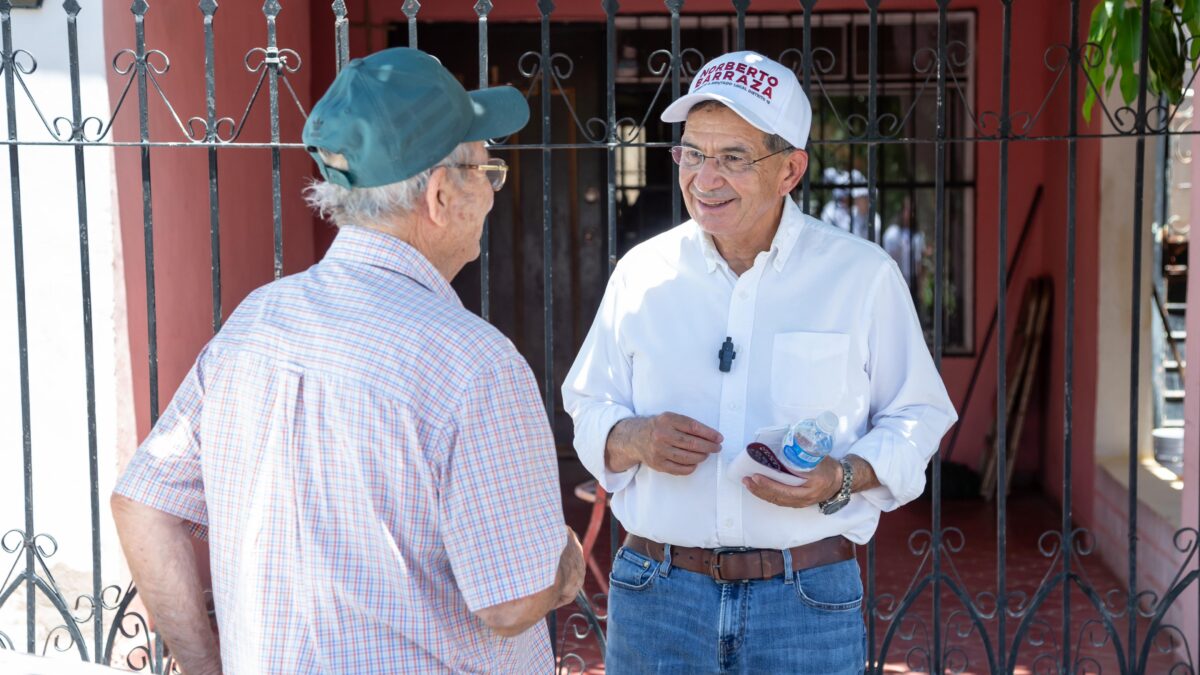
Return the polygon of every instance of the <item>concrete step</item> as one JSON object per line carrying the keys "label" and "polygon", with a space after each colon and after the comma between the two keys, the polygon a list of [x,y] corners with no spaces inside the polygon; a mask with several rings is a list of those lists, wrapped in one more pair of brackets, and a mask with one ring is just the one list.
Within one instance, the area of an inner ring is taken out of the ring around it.
{"label": "concrete step", "polygon": [[[1171,349],[1171,342],[1165,339],[1163,339],[1158,348],[1164,359],[1164,370],[1178,370],[1177,366],[1174,366],[1175,362],[1173,358],[1175,355]],[[1186,366],[1188,361],[1186,341],[1177,337],[1174,341],[1175,350],[1181,358]]]}
{"label": "concrete step", "polygon": [[1162,373],[1161,387],[1165,390],[1180,390],[1184,388],[1184,383],[1178,370],[1173,371],[1166,371]]}
{"label": "concrete step", "polygon": [[1160,403],[1159,408],[1161,419],[1165,421],[1172,420],[1178,421],[1181,427],[1186,418],[1185,403],[1182,399],[1172,400],[1163,399]]}
{"label": "concrete step", "polygon": [[1172,331],[1182,331],[1186,329],[1186,317],[1184,313],[1175,313],[1174,312],[1166,314],[1166,323]]}

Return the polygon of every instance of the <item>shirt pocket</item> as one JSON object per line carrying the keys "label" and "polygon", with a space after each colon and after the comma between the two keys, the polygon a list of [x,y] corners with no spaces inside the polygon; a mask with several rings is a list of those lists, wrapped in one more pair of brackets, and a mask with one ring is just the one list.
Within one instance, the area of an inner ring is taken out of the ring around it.
{"label": "shirt pocket", "polygon": [[819,411],[833,408],[845,394],[847,377],[846,372],[849,347],[849,335],[841,333],[790,332],[775,334],[771,367],[771,395],[776,405],[791,408],[804,408]]}

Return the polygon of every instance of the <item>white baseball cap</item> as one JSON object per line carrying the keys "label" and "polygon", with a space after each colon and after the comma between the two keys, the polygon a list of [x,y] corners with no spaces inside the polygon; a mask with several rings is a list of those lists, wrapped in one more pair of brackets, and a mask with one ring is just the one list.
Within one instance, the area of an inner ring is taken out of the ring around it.
{"label": "white baseball cap", "polygon": [[812,119],[811,105],[793,71],[779,63],[753,51],[741,51],[722,55],[708,62],[694,77],[687,94],[679,98],[666,108],[660,118],[665,122],[684,122],[691,108],[702,101],[709,100],[720,102],[731,109],[753,126],[765,132],[780,136],[796,148],[806,148]]}

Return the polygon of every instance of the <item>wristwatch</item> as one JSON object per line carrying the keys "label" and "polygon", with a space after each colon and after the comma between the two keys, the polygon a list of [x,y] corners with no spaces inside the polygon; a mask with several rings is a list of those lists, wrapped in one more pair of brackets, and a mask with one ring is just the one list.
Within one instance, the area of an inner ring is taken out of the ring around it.
{"label": "wristwatch", "polygon": [[839,460],[843,471],[843,476],[840,490],[833,497],[818,504],[821,513],[825,515],[831,515],[839,511],[850,501],[851,489],[853,484],[854,472],[853,465],[845,458]]}

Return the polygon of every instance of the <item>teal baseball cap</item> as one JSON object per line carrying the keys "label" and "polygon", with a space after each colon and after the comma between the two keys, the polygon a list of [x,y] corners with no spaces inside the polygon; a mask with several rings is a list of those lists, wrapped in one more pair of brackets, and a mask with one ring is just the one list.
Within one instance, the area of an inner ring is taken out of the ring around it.
{"label": "teal baseball cap", "polygon": [[[413,48],[391,48],[348,62],[312,110],[302,131],[302,140],[326,181],[348,188],[378,187],[402,181],[438,164],[460,144],[505,136],[522,129],[529,119],[529,105],[520,91],[508,85],[467,92],[457,79],[431,55]],[[344,156],[348,165],[345,170],[325,164],[317,149]]]}

